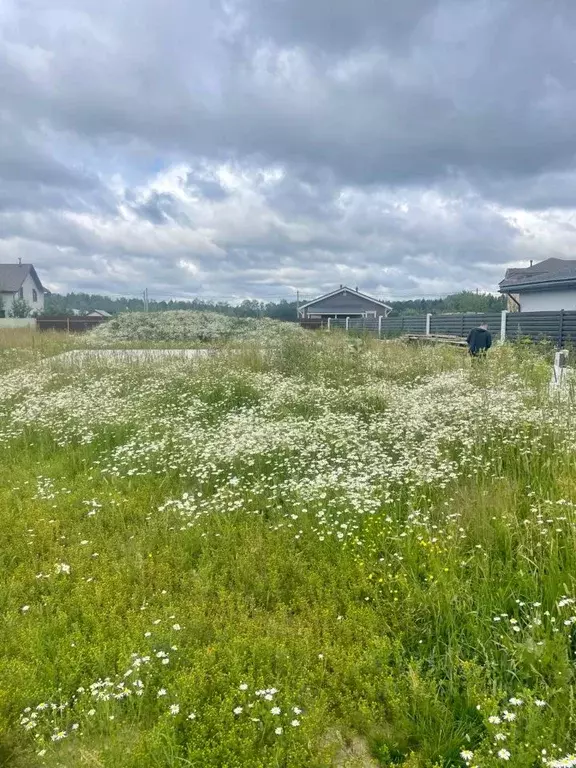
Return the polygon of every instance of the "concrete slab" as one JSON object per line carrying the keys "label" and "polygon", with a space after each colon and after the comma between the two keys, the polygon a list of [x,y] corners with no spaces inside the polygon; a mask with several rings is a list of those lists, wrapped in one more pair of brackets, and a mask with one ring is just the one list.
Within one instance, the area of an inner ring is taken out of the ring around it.
{"label": "concrete slab", "polygon": [[72,350],[46,359],[46,362],[52,361],[60,363],[79,365],[96,362],[112,360],[122,362],[144,362],[178,358],[185,359],[191,359],[204,358],[216,354],[216,350],[208,349],[114,349],[110,350],[100,349],[83,350]]}

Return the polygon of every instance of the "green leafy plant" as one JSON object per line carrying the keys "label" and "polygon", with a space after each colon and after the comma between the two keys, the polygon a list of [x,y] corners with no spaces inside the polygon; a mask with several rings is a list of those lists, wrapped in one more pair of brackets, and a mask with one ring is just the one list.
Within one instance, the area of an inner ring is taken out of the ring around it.
{"label": "green leafy plant", "polygon": [[25,299],[17,298],[13,302],[9,310],[9,316],[15,318],[25,318],[30,316],[31,310],[30,306]]}

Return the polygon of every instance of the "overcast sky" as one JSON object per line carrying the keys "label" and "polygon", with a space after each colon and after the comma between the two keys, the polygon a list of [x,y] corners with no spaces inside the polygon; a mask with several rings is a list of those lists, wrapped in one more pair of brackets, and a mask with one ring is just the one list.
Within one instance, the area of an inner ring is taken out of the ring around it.
{"label": "overcast sky", "polygon": [[576,258],[576,2],[570,0],[67,0],[1,0],[0,5],[0,262],[32,261],[51,290],[136,294],[148,286],[151,297],[292,297],[297,290],[309,297],[344,283],[387,299],[436,295],[467,289],[495,291],[506,267],[552,256]]}

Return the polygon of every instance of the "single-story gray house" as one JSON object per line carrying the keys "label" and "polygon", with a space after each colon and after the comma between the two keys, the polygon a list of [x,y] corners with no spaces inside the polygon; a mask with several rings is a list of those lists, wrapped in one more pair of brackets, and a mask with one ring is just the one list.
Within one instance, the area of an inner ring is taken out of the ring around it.
{"label": "single-story gray house", "polygon": [[301,319],[327,320],[329,318],[370,318],[387,317],[393,309],[381,301],[358,291],[358,288],[354,289],[341,285],[339,289],[323,295],[300,306],[298,312]]}
{"label": "single-story gray house", "polygon": [[33,265],[17,263],[18,264],[0,264],[0,296],[1,310],[8,315],[14,301],[18,299],[24,299],[33,311],[39,312],[44,309],[44,296],[49,292],[42,284]]}
{"label": "single-story gray house", "polygon": [[556,258],[549,258],[537,264],[530,263],[530,267],[507,269],[504,280],[499,284],[499,291],[508,296],[508,310],[513,311],[528,312],[543,311],[576,310],[576,260],[567,260]]}

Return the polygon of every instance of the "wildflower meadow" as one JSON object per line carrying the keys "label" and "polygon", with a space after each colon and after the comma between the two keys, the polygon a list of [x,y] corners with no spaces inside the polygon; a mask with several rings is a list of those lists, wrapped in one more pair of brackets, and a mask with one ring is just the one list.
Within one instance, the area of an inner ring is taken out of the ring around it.
{"label": "wildflower meadow", "polygon": [[90,346],[105,346],[111,344],[123,344],[133,347],[135,343],[142,342],[151,344],[168,342],[188,346],[191,342],[213,344],[217,342],[236,340],[273,341],[285,336],[301,335],[303,331],[297,324],[285,323],[268,318],[244,318],[203,311],[181,310],[161,312],[137,312],[123,313],[102,324],[87,339]]}
{"label": "wildflower meadow", "polygon": [[200,358],[98,359],[80,366],[56,357],[59,342],[52,337],[35,349],[6,341],[0,357],[0,765],[12,768],[183,768],[321,768],[355,766],[556,768],[576,765],[575,679],[576,645],[576,439],[573,392],[549,392],[550,358],[533,347],[497,347],[483,364],[472,365],[460,349],[422,347],[321,333],[257,331],[221,343],[218,354]]}

